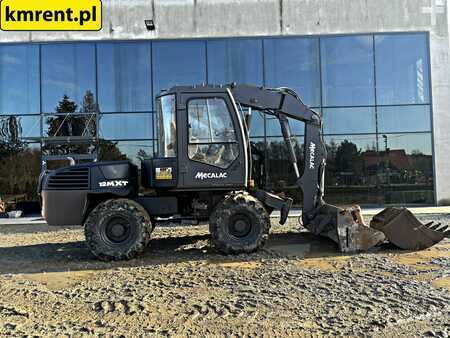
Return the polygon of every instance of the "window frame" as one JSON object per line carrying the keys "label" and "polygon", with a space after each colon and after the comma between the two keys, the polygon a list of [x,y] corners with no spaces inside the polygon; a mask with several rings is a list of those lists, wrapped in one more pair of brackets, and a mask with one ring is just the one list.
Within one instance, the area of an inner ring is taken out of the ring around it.
{"label": "window frame", "polygon": [[[230,168],[239,158],[241,154],[239,143],[239,138],[236,126],[236,122],[231,113],[230,105],[226,97],[222,95],[216,95],[212,93],[211,96],[206,95],[202,95],[193,97],[189,97],[186,101],[186,149],[186,153],[188,160],[204,165],[208,165],[222,170],[226,170]],[[198,100],[201,99],[205,100],[212,99],[218,99],[222,100],[227,108],[230,119],[233,124],[233,126],[235,137],[235,142],[207,142],[191,143],[189,135],[189,103],[194,100]],[[229,163],[227,167],[221,167],[213,164],[200,161],[191,158],[189,154],[189,146],[192,145],[219,145],[236,144],[238,151],[235,158]]]}
{"label": "window frame", "polygon": [[[153,124],[155,127],[156,137],[154,138],[156,145],[154,145],[154,152],[158,158],[177,158],[179,154],[178,153],[178,146],[179,142],[178,135],[178,114],[177,110],[178,98],[176,93],[166,93],[155,98],[155,109],[153,116],[154,119]],[[160,135],[160,128],[159,123],[160,125],[159,112],[159,106],[161,106],[161,111],[162,109],[161,101],[163,97],[168,97],[173,96],[174,106],[174,110],[173,110],[175,125],[175,139],[174,156],[166,156],[165,153],[163,154],[160,153],[161,140]]]}

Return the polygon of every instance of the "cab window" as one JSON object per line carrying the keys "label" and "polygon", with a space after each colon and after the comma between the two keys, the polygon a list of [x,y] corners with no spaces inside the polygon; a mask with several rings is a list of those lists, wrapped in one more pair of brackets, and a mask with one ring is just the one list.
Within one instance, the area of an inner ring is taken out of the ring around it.
{"label": "cab window", "polygon": [[177,138],[176,131],[176,114],[175,95],[168,95],[157,98],[157,119],[158,151],[158,157],[164,158],[171,157],[176,157],[176,146],[177,148],[176,139]]}
{"label": "cab window", "polygon": [[192,99],[188,101],[188,124],[189,132],[188,153],[190,159],[196,161],[219,167],[225,169],[229,167],[234,160],[238,157],[239,151],[233,122],[229,110],[223,98],[200,98],[198,99]]}

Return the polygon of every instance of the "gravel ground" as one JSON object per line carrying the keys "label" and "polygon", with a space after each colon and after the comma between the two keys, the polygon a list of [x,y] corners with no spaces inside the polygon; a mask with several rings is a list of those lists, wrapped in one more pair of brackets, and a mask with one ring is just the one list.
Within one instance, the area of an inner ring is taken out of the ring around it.
{"label": "gravel ground", "polygon": [[[238,336],[366,336],[389,337],[436,336],[447,337],[450,333],[450,239],[426,251],[416,252],[399,251],[387,244],[376,248],[368,253],[356,255],[339,255],[333,242],[299,231],[293,218],[288,226],[273,226],[271,238],[265,249],[252,255],[226,256],[215,253],[209,246],[207,226],[156,228],[151,244],[143,256],[128,262],[105,263],[96,261],[85,247],[81,229],[50,228],[46,226],[0,226],[0,336]],[[449,216],[429,215],[422,220],[437,220],[450,223]]]}

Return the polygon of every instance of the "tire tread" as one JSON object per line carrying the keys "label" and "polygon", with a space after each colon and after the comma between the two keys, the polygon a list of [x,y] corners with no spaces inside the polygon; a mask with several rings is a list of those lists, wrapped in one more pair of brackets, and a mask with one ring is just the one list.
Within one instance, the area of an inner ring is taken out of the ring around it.
{"label": "tire tread", "polygon": [[[142,253],[149,244],[153,228],[150,217],[144,208],[136,202],[128,199],[111,199],[101,203],[91,211],[84,224],[84,229],[86,244],[92,253],[98,258],[103,261],[120,260],[128,260],[133,258]],[[101,216],[113,212],[128,212],[138,220],[138,229],[137,240],[130,246],[121,250],[107,246],[98,239],[97,233],[98,221]]]}
{"label": "tire tread", "polygon": [[[217,205],[210,218],[209,227],[213,243],[217,250],[223,253],[228,254],[250,253],[256,251],[264,245],[269,235],[270,229],[270,217],[262,203],[249,193],[240,191],[226,196],[224,200]],[[254,218],[259,229],[258,236],[237,241],[232,240],[227,230],[227,222],[238,210],[244,210],[250,213]]]}

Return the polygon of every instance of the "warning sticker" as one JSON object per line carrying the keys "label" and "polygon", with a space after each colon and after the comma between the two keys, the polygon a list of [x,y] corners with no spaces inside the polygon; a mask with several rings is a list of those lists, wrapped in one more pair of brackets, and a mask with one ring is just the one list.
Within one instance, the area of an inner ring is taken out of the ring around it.
{"label": "warning sticker", "polygon": [[156,168],[156,179],[159,180],[169,180],[173,179],[172,168],[173,167],[168,167],[164,168]]}

